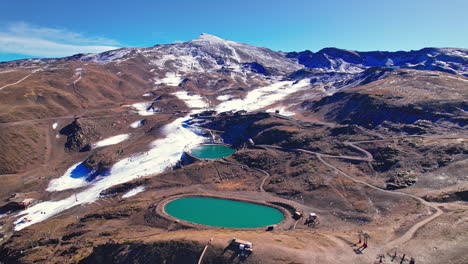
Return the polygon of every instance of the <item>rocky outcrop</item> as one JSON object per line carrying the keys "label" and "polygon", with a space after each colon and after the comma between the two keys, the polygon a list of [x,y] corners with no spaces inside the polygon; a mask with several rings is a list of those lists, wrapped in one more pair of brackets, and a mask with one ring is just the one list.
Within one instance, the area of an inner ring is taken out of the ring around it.
{"label": "rocky outcrop", "polygon": [[85,121],[78,118],[77,117],[74,121],[60,130],[60,134],[68,136],[65,144],[65,148],[71,151],[87,151],[91,149],[91,142],[99,137],[95,128],[94,124],[89,121]]}
{"label": "rocky outcrop", "polygon": [[386,182],[386,189],[390,190],[394,190],[399,189],[406,188],[416,183],[416,180],[414,179],[401,177],[395,177],[387,181]]}
{"label": "rocky outcrop", "polygon": [[264,152],[258,152],[254,150],[243,150],[245,151],[236,152],[232,157],[240,163],[241,163],[253,168],[257,168],[267,170],[272,167],[278,164],[280,161],[279,159],[270,153]]}
{"label": "rocky outcrop", "polygon": [[402,105],[392,104],[389,100],[368,94],[344,92],[339,92],[332,96],[326,97],[315,103],[312,103],[311,109],[316,112],[325,109],[325,117],[330,120],[335,120],[344,124],[355,124],[370,128],[380,125],[385,122],[412,124],[420,120],[426,120],[434,122],[441,120],[453,122],[463,126],[467,124],[464,119],[457,118],[456,114],[462,109],[468,109],[468,104],[465,102],[429,102],[422,104],[412,104]]}
{"label": "rocky outcrop", "polygon": [[468,202],[468,190],[464,190],[466,191],[458,191],[440,194],[441,195],[429,196],[425,196],[424,199],[429,201],[438,202],[446,202],[463,201]]}
{"label": "rocky outcrop", "polygon": [[111,148],[109,149],[102,149],[98,150],[84,161],[84,165],[97,175],[97,174],[101,174],[107,171],[111,168],[114,163],[118,161],[123,153],[123,149],[118,149],[116,150]]}
{"label": "rocky outcrop", "polygon": [[217,117],[211,120],[202,126],[213,130],[220,131],[224,131],[221,135],[224,142],[232,145],[237,146],[247,142],[249,138],[252,138],[264,129],[272,126],[275,124],[268,124],[264,126],[257,121],[259,121],[267,119],[271,117],[271,114],[262,112],[250,114],[245,114],[240,111],[234,114],[230,113],[222,113]]}

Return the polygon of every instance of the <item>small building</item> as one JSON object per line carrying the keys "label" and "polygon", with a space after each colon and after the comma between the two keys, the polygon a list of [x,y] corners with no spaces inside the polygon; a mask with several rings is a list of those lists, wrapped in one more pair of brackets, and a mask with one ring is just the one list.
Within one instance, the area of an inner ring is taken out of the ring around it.
{"label": "small building", "polygon": [[303,217],[303,213],[299,211],[295,211],[293,215],[293,218],[297,220],[302,218]]}
{"label": "small building", "polygon": [[252,243],[248,241],[242,240],[235,238],[233,238],[231,242],[231,246],[232,245],[242,251],[244,250],[251,251],[253,250],[253,243]]}
{"label": "small building", "polygon": [[237,239],[238,238],[233,238],[227,248],[235,252],[235,254],[238,254],[238,256],[245,259],[246,258],[252,254],[253,250],[253,243],[252,243],[248,241]]}
{"label": "small building", "polygon": [[0,212],[5,213],[11,213],[16,211],[23,210],[32,205],[36,200],[32,198],[26,198],[24,194],[18,193],[19,194],[14,193],[16,194],[11,195],[7,200],[8,203],[0,206]]}
{"label": "small building", "polygon": [[24,208],[26,208],[33,204],[35,201],[36,200],[31,198],[27,198],[25,199],[19,203],[20,206]]}
{"label": "small building", "polygon": [[315,227],[316,226],[320,223],[318,219],[316,214],[314,213],[310,213],[308,216],[308,217],[305,222],[305,224],[311,227]]}

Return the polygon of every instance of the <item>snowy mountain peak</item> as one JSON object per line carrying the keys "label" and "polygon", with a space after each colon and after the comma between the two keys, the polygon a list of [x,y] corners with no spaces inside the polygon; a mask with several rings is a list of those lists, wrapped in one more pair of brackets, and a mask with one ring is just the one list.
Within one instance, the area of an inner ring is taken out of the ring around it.
{"label": "snowy mountain peak", "polygon": [[203,33],[196,39],[191,41],[200,41],[217,42],[225,42],[227,41],[223,39],[216,36],[205,33]]}
{"label": "snowy mountain peak", "polygon": [[[13,62],[13,64],[25,66],[25,65],[44,64],[56,61],[71,60],[90,61],[104,64],[109,63],[119,63],[131,59],[142,60],[153,67],[159,67],[162,71],[171,68],[171,72],[213,72],[246,77],[249,73],[276,76],[288,75],[304,68],[311,69],[315,72],[321,72],[355,74],[360,73],[371,67],[381,67],[439,71],[466,76],[468,77],[468,50],[455,48],[426,48],[419,50],[390,52],[386,51],[371,51],[363,52],[333,48],[324,48],[317,52],[306,51],[285,53],[220,38],[203,32],[197,39],[186,42],[164,45],[157,45],[147,48],[124,48],[96,54],[81,54],[59,59],[29,59]],[[302,70],[295,75],[302,75]]]}

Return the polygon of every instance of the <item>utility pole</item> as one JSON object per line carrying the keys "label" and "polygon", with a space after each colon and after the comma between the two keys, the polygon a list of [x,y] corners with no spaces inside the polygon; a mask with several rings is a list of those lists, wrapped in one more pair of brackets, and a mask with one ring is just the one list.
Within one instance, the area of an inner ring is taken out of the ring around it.
{"label": "utility pole", "polygon": [[358,243],[358,245],[362,243],[362,238],[363,232],[361,231],[358,232],[358,237],[359,239],[357,245]]}
{"label": "utility pole", "polygon": [[378,255],[379,261],[379,263],[383,263],[383,258],[384,260],[385,256],[384,254],[380,254]]}
{"label": "utility pole", "polygon": [[368,238],[369,240],[370,236],[368,233],[364,233],[364,242],[363,247],[367,248],[368,247],[368,243],[367,245],[368,242]]}
{"label": "utility pole", "polygon": [[211,245],[211,244],[213,240],[213,238],[210,238],[210,239],[207,243],[202,252],[199,259],[198,264],[201,264],[205,253],[209,245]]}
{"label": "utility pole", "polygon": [[401,259],[400,264],[403,264],[404,263],[406,254],[403,254],[403,255]]}

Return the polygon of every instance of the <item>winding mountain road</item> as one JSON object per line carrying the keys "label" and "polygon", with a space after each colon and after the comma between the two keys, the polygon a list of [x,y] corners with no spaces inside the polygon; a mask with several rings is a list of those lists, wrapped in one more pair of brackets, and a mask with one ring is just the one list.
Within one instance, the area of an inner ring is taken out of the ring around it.
{"label": "winding mountain road", "polygon": [[0,86],[0,91],[4,89],[5,88],[15,85],[19,84],[20,83],[28,78],[33,74],[43,69],[41,68],[34,70],[29,74],[16,82],[5,85],[1,87]]}
{"label": "winding mountain road", "polygon": [[[320,162],[336,171],[342,175],[356,183],[361,184],[378,191],[396,195],[405,196],[414,199],[428,207],[434,212],[431,216],[420,221],[414,225],[402,235],[384,244],[381,249],[388,251],[412,239],[417,231],[424,226],[443,214],[444,212],[439,208],[437,203],[429,202],[417,196],[403,192],[386,190],[361,180],[357,179],[324,160],[324,158],[333,158],[357,161],[362,161],[370,163],[373,161],[373,155],[368,151],[356,145],[360,143],[369,143],[377,141],[389,141],[399,139],[402,137],[397,138],[348,142],[350,141],[344,142],[344,144],[353,148],[362,154],[362,156],[336,155],[325,154],[298,148],[286,148],[270,145],[256,145],[267,150],[269,148],[287,151],[296,151],[305,153],[315,155]],[[259,171],[266,175],[263,179],[259,187],[260,192],[265,192],[264,187],[267,180],[271,175],[267,172],[257,168],[253,168],[243,164],[223,160],[223,162],[240,166],[245,166],[251,169]],[[450,137],[450,139],[457,138],[455,137]]]}
{"label": "winding mountain road", "polygon": [[220,160],[217,160],[222,163],[235,165],[248,168],[252,170],[258,171],[264,174],[265,174],[265,176],[262,180],[260,185],[259,186],[259,191],[262,192],[266,193],[265,189],[264,191],[264,186],[266,182],[266,181],[271,175],[267,172],[264,170],[258,168],[254,168],[244,164],[228,161],[224,159]]}
{"label": "winding mountain road", "polygon": [[285,148],[269,145],[262,145],[262,147],[286,150],[287,151],[297,151],[310,154],[315,155],[320,162],[333,169],[347,178],[351,179],[354,182],[361,184],[378,191],[396,195],[404,196],[412,198],[432,209],[434,212],[430,217],[426,218],[415,224],[401,236],[390,241],[383,245],[381,248],[385,250],[390,250],[412,239],[417,231],[422,227],[443,214],[443,211],[439,208],[437,203],[429,202],[417,196],[402,192],[386,190],[373,185],[361,180],[355,178],[338,168],[324,160],[324,157],[331,158],[335,158],[353,160],[357,160],[370,162],[374,159],[371,153],[364,149],[355,145],[359,143],[369,142],[371,141],[358,141],[356,142],[345,142],[345,144],[354,148],[365,155],[363,157],[343,156],[324,154],[303,149],[295,148]]}

